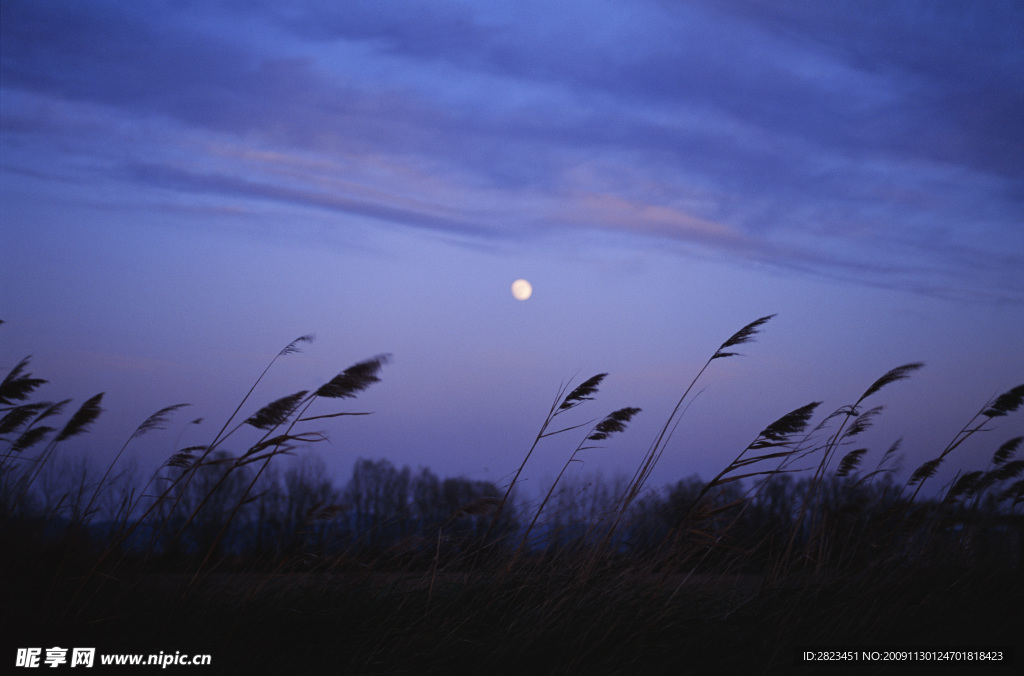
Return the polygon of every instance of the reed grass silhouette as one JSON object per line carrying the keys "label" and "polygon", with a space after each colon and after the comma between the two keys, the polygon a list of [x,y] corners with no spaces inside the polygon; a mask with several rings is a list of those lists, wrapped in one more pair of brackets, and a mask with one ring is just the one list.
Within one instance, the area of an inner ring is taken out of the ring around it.
{"label": "reed grass silhouette", "polygon": [[[453,673],[493,663],[495,673],[674,673],[718,668],[773,674],[790,670],[792,647],[846,642],[964,644],[1022,647],[1018,628],[1000,619],[1017,612],[1024,593],[1024,459],[1017,458],[1024,436],[994,444],[986,467],[961,470],[933,499],[921,491],[958,448],[1024,406],[1024,384],[986,401],[939,453],[896,483],[898,439],[865,471],[873,450],[860,440],[886,409],[866,404],[923,367],[912,362],[883,373],[857,399],[814,422],[822,402],[812,401],[771,421],[709,481],[681,481],[666,492],[647,485],[693,399],[691,394],[711,364],[754,340],[774,314],[749,323],[720,345],[684,389],[632,474],[594,506],[592,516],[563,541],[555,537],[553,503],[572,483],[581,458],[614,437],[621,444],[640,409],[626,406],[601,417],[581,418],[579,410],[595,407],[608,373],[560,385],[534,438],[504,490],[378,469],[380,483],[402,477],[420,487],[376,504],[374,544],[347,526],[352,508],[341,493],[302,491],[298,478],[287,496],[268,483],[285,456],[303,456],[327,437],[316,425],[368,413],[332,408],[379,382],[387,354],[358,362],[318,386],[280,396],[253,410],[249,403],[272,365],[313,341],[301,336],[273,357],[208,443],[175,448],[140,488],[118,469],[136,440],[166,430],[187,404],[162,407],[134,430],[101,473],[68,477],[64,494],[44,497],[39,482],[64,468],[58,447],[85,434],[101,413],[102,394],[93,396],[62,421],[71,402],[34,399],[46,381],[29,373],[29,357],[17,362],[0,384],[0,577],[8,640],[22,646],[41,640],[127,651],[159,635],[175,646],[207,646],[228,672],[349,670],[359,673]],[[273,497],[296,501],[305,495],[286,548],[247,550],[242,516],[255,506],[273,516]],[[580,434],[560,471],[536,505],[518,505],[515,488],[544,440]],[[250,439],[233,455],[226,445],[248,434]],[[317,401],[333,407],[318,413]]]}

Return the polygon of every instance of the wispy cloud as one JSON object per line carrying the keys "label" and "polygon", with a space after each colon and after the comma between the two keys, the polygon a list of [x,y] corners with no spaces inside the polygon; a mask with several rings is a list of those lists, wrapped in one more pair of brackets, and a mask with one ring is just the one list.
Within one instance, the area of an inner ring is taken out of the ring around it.
{"label": "wispy cloud", "polygon": [[[1011,272],[1023,268],[1024,166],[1024,12],[1017,3],[965,5],[866,3],[784,4],[752,1],[736,3],[508,3],[412,3],[389,12],[377,3],[334,3],[182,6],[169,3],[129,9],[118,3],[3,2],[2,27],[3,126],[7,147],[18,148],[17,139],[53,140],[81,133],[83,110],[92,114],[90,146],[108,172],[122,180],[224,198],[272,200],[490,241],[508,241],[549,228],[596,228],[689,244],[710,252],[874,284],[905,286],[928,293],[1024,302],[1024,283]],[[5,153],[6,169],[46,171],[27,153]],[[120,143],[133,125],[149,130],[128,148]]]}

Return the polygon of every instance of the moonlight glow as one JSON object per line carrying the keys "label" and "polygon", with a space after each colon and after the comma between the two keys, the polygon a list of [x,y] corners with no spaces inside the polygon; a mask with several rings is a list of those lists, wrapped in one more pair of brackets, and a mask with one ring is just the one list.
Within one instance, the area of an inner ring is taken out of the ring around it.
{"label": "moonlight glow", "polygon": [[524,301],[530,298],[532,294],[532,286],[526,279],[517,279],[511,286],[512,295],[518,300]]}

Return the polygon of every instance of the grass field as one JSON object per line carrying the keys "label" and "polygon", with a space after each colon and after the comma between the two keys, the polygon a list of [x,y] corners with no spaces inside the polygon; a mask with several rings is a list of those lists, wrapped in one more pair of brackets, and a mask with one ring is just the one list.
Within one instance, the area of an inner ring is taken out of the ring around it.
{"label": "grass field", "polygon": [[[921,489],[964,442],[1024,405],[1024,385],[983,404],[944,449],[901,481],[887,464],[895,444],[872,469],[861,467],[869,449],[852,448],[883,408],[872,405],[875,393],[913,375],[920,364],[902,365],[880,376],[859,398],[814,422],[820,404],[814,401],[773,421],[711,481],[682,481],[665,491],[647,485],[703,372],[761,331],[770,316],[745,326],[721,345],[686,389],[628,482],[607,489],[586,516],[566,515],[557,504],[570,480],[562,472],[540,501],[518,505],[515,486],[535,450],[554,434],[580,437],[566,469],[581,450],[625,431],[638,408],[613,410],[588,429],[564,421],[567,413],[596,399],[605,373],[561,389],[508,486],[415,476],[384,463],[362,463],[345,501],[312,473],[275,474],[280,458],[320,441],[309,424],[345,414],[308,415],[312,401],[353,398],[379,380],[386,355],[352,365],[318,389],[286,395],[241,418],[256,385],[209,444],[173,450],[145,487],[123,484],[117,465],[135,438],[161,430],[178,405],[158,411],[135,430],[110,466],[94,473],[46,481],[64,443],[86,432],[101,411],[99,395],[65,416],[66,402],[35,401],[34,392],[42,384],[21,361],[0,384],[0,509],[0,590],[4,660],[15,660],[18,648],[95,647],[98,653],[210,654],[211,665],[176,668],[197,673],[476,674],[833,673],[837,664],[794,665],[794,651],[829,647],[1003,650],[1003,663],[917,665],[918,673],[1011,673],[1021,665],[1024,540],[1024,461],[1015,458],[1023,438],[1004,440],[985,469],[963,471],[934,498]],[[227,455],[221,444],[244,428],[257,436],[244,453]],[[303,337],[280,351],[286,357],[309,340]]]}

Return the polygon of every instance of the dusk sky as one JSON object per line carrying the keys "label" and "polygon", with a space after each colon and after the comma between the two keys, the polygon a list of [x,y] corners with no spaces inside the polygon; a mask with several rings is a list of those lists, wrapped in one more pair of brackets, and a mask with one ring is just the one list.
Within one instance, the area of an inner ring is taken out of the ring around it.
{"label": "dusk sky", "polygon": [[[855,400],[878,376],[903,363],[923,361],[926,368],[872,397],[887,409],[862,440],[869,470],[899,436],[907,472],[936,455],[989,399],[1024,381],[1024,4],[1017,2],[852,1],[278,2],[66,2],[2,0],[0,20],[0,364],[5,372],[30,353],[32,374],[50,381],[39,394],[53,400],[105,392],[103,418],[67,449],[107,458],[151,412],[188,401],[167,431],[141,439],[132,460],[148,472],[180,446],[209,442],[270,359],[298,335],[317,339],[276,364],[243,414],[298,389],[314,389],[356,361],[390,352],[381,380],[357,400],[325,403],[318,411],[372,411],[374,415],[324,421],[331,442],[315,448],[343,482],[357,456],[502,483],[517,469],[561,384],[608,371],[600,393],[565,422],[581,422],[629,405],[643,409],[627,431],[588,453],[577,473],[632,473],[687,384],[723,341],[758,317],[777,313],[742,355],[713,362],[650,484],[657,487],[696,473],[709,479],[776,418],[811,401],[823,401],[817,418]],[[958,469],[983,469],[1000,443],[1024,432],[1020,412],[953,453],[936,488]],[[579,436],[542,443],[523,476],[540,486],[560,469]],[[533,297],[516,301],[509,288],[518,277],[533,283]]]}

